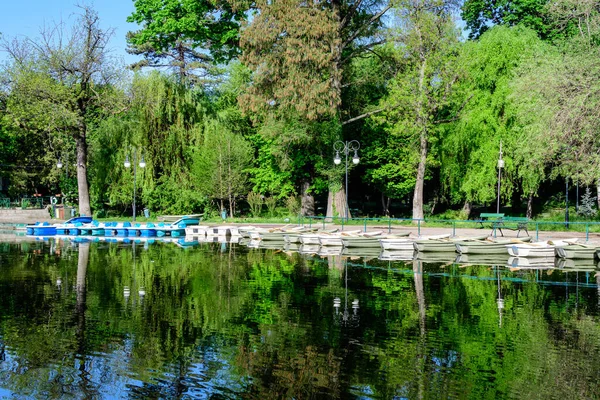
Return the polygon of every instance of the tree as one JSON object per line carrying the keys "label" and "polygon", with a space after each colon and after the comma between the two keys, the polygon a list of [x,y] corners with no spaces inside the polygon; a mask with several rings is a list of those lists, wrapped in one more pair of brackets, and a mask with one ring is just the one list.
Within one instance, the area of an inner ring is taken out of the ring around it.
{"label": "tree", "polygon": [[500,25],[513,26],[521,24],[537,32],[542,39],[546,39],[557,34],[552,25],[546,13],[545,5],[550,2],[547,0],[466,0],[463,5],[462,10],[462,18],[466,23],[466,27],[469,32],[469,37],[472,39],[477,38],[494,25]]}
{"label": "tree", "polygon": [[133,68],[150,67],[165,67],[174,69],[180,78],[196,82],[209,75],[213,75],[218,72],[215,67],[215,62],[227,61],[239,53],[238,38],[239,24],[242,14],[233,12],[227,1],[195,0],[134,0],[136,10],[126,21],[142,24],[142,29],[127,34],[128,53],[144,56],[144,60],[134,64]]}
{"label": "tree", "polygon": [[[377,0],[349,2],[345,1],[307,2],[296,0],[288,0],[273,2],[261,0],[252,2],[253,17],[241,32],[242,62],[253,71],[252,82],[246,93],[240,96],[240,103],[245,110],[260,119],[268,115],[285,119],[290,117],[300,121],[317,121],[326,129],[314,130],[309,128],[306,132],[310,135],[313,152],[324,158],[330,159],[332,144],[343,136],[342,126],[369,115],[347,115],[342,101],[344,88],[351,85],[344,72],[353,59],[370,51],[384,41],[381,33],[382,17],[391,7],[390,2]],[[329,165],[327,169],[308,174],[310,181],[305,185],[299,182],[305,203],[310,199],[309,193],[317,175],[328,178],[330,195],[327,208],[345,216],[345,195],[341,185],[341,169],[335,170]],[[303,168],[312,168],[308,164]]]}
{"label": "tree", "polygon": [[445,192],[453,203],[465,202],[465,210],[470,210],[470,203],[489,203],[497,198],[497,164],[500,140],[503,144],[503,157],[505,164],[502,174],[502,188],[504,196],[510,198],[512,193],[520,194],[521,186],[528,195],[534,195],[543,176],[545,163],[535,164],[542,152],[533,151],[534,144],[521,140],[525,123],[517,118],[517,110],[511,95],[513,91],[512,84],[520,68],[540,54],[547,54],[548,49],[532,30],[521,26],[515,27],[496,26],[490,29],[476,41],[466,42],[461,49],[459,63],[464,69],[456,89],[465,105],[457,121],[444,133],[441,145],[441,181]]}
{"label": "tree", "polygon": [[244,138],[230,131],[217,121],[208,120],[204,130],[204,139],[203,146],[198,149],[194,159],[193,172],[200,192],[211,198],[218,200],[221,209],[225,208],[225,200],[229,205],[229,212],[231,216],[235,215],[237,199],[248,192],[248,183],[247,170],[251,165],[253,153],[251,148]]}
{"label": "tree", "polygon": [[91,215],[87,170],[88,166],[88,134],[91,127],[101,115],[115,113],[122,109],[122,102],[116,89],[112,84],[116,82],[118,76],[112,68],[108,54],[108,43],[113,31],[101,29],[98,14],[89,7],[82,7],[82,13],[75,24],[68,33],[63,32],[63,27],[58,25],[51,29],[44,30],[38,40],[26,39],[3,42],[3,48],[8,52],[11,62],[8,72],[9,78],[9,95],[7,99],[6,112],[14,124],[24,129],[46,134],[51,147],[54,139],[62,133],[75,140],[76,148],[77,177],[79,198],[79,210],[82,215]]}
{"label": "tree", "polygon": [[381,105],[385,110],[378,119],[385,119],[387,132],[405,145],[409,147],[416,156],[398,160],[399,164],[413,162],[412,167],[416,169],[413,196],[413,204],[412,219],[423,219],[424,185],[427,175],[427,169],[433,162],[430,152],[430,147],[441,123],[453,119],[456,114],[448,111],[453,86],[457,78],[455,71],[458,41],[458,33],[452,19],[452,12],[456,6],[453,1],[431,0],[406,0],[399,3],[396,10],[399,22],[394,39],[396,43],[395,49],[399,72],[389,84],[389,94],[382,100]]}

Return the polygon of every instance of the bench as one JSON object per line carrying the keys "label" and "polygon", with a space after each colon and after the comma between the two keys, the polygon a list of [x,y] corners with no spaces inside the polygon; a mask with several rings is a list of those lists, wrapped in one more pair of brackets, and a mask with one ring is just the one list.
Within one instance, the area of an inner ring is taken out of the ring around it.
{"label": "bench", "polygon": [[529,235],[527,226],[530,218],[524,217],[514,217],[508,216],[503,218],[499,221],[493,223],[498,226],[492,229],[498,229],[503,237],[502,229],[507,229],[517,231],[517,236],[518,238],[521,231],[525,231],[527,235]]}
{"label": "bench", "polygon": [[481,213],[477,222],[481,225],[481,228],[484,228],[484,222],[489,222],[491,221],[492,223],[500,221],[504,216],[506,214],[502,213]]}

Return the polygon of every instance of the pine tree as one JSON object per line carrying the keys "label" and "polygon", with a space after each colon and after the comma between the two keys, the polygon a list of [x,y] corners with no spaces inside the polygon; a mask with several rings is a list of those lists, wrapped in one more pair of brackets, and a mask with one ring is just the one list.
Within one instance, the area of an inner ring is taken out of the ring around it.
{"label": "pine tree", "polygon": [[588,186],[583,196],[581,197],[581,201],[578,210],[578,214],[586,218],[592,218],[597,215],[597,211],[595,208],[595,199],[591,192],[590,188]]}

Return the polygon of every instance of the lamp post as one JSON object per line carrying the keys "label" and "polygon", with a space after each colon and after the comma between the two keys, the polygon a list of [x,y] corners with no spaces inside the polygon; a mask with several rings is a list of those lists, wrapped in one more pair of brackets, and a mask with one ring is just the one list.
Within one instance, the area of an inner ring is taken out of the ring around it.
{"label": "lamp post", "polygon": [[354,151],[354,154],[352,158],[352,162],[356,165],[360,162],[357,151],[358,151],[360,147],[360,143],[356,140],[351,141],[338,141],[334,143],[333,147],[335,151],[334,164],[338,165],[342,163],[341,162],[340,152],[343,152],[345,155],[345,194],[346,206],[345,217],[347,221],[349,217],[348,188],[348,156],[349,152]]}
{"label": "lamp post", "polygon": [[[134,175],[133,194],[133,220],[135,223],[136,217],[136,189],[137,167],[137,149],[133,149],[133,171]],[[129,160],[129,155],[127,154],[124,164],[125,168],[130,168],[132,164]],[[146,164],[142,154],[139,164],[139,168],[145,168]]]}
{"label": "lamp post", "polygon": [[498,172],[497,193],[497,213],[500,213],[500,197],[501,177],[501,171],[504,166],[504,161],[502,158],[502,141],[500,141],[500,146],[498,164]]}

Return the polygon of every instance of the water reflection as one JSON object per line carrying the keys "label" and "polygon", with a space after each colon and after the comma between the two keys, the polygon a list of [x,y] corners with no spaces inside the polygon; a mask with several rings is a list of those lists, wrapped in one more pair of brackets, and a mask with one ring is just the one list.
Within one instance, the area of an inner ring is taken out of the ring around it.
{"label": "water reflection", "polygon": [[71,242],[62,239],[0,245],[0,396],[34,398],[74,397],[79,398],[379,398],[519,398],[562,397],[599,398],[600,388],[591,384],[600,374],[599,274],[587,264],[546,270],[520,265],[506,267],[507,260],[482,260],[482,265],[434,256],[403,260],[320,251],[304,253],[294,249],[250,248],[217,240],[191,244],[174,241]]}

